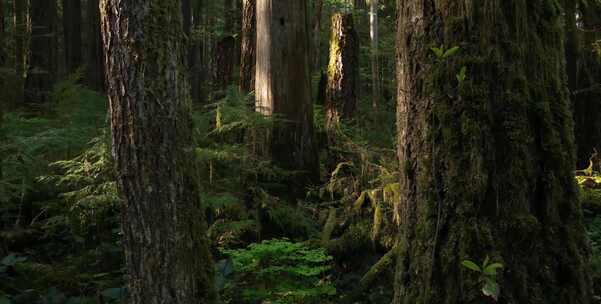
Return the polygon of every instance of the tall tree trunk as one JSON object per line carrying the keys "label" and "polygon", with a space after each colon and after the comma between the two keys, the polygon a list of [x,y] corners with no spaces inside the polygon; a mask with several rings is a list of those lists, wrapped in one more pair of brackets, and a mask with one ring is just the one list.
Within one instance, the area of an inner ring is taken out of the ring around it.
{"label": "tall tree trunk", "polygon": [[224,0],[224,30],[225,34],[217,43],[214,47],[213,52],[214,61],[213,68],[213,82],[214,90],[219,91],[223,91],[227,86],[232,84],[233,80],[232,78],[236,54],[235,50],[236,48],[234,35],[235,19],[234,0]]}
{"label": "tall tree trunk", "polygon": [[130,304],[149,304],[172,303],[176,304],[213,303],[216,297],[213,288],[213,266],[209,250],[203,213],[199,205],[197,183],[193,177],[194,168],[189,163],[194,158],[193,147],[190,94],[185,70],[182,64],[185,49],[179,0],[144,0],[138,1],[102,0],[101,14],[106,62],[114,156],[116,163],[118,185],[124,199],[122,222]]}
{"label": "tall tree trunk", "polygon": [[23,94],[24,76],[25,76],[24,72],[26,60],[25,41],[27,34],[27,25],[26,21],[27,7],[27,1],[13,1],[14,10],[14,20],[15,60],[15,70],[18,85],[15,103],[21,103],[23,100]]}
{"label": "tall tree trunk", "polygon": [[381,84],[380,76],[379,57],[379,22],[378,18],[379,0],[370,0],[370,34],[371,50],[370,50],[372,78],[372,107],[375,111],[378,107],[381,94],[380,86]]}
{"label": "tall tree trunk", "polygon": [[82,25],[82,15],[81,0],[63,0],[63,26],[66,64],[68,73],[72,73],[82,64],[82,37],[81,33]]}
{"label": "tall tree trunk", "polygon": [[256,0],[243,0],[242,7],[242,27],[241,48],[240,71],[240,90],[243,92],[250,92],[254,90],[255,82],[254,77],[256,58],[255,59],[256,37]]}
{"label": "tall tree trunk", "polygon": [[359,39],[355,30],[352,10],[344,10],[336,12],[332,15],[330,48],[328,72],[328,81],[326,93],[326,126],[329,130],[334,127],[342,120],[347,120],[352,117],[357,107],[358,102],[359,76]]}
{"label": "tall tree trunk", "polygon": [[307,24],[307,1],[287,0],[274,1],[268,0],[257,0],[257,61],[255,79],[256,110],[267,115],[277,114],[281,117],[282,121],[276,122],[272,136],[271,150],[274,162],[285,169],[302,170],[306,173],[295,187],[301,186],[310,180],[315,180],[318,176],[318,162],[313,123],[313,109],[310,86],[309,41]]}
{"label": "tall tree trunk", "polygon": [[[575,1],[564,1],[566,8],[566,55],[568,66],[569,85],[572,95],[574,106],[575,131],[576,137],[578,166],[585,169],[589,164],[589,159],[594,149],[601,150],[601,50],[595,49],[595,43],[601,40],[601,3],[591,2],[577,10]],[[576,17],[580,13],[580,21],[582,29],[578,29]],[[601,170],[598,166],[595,170]],[[596,47],[601,48],[601,44]]]}
{"label": "tall tree trunk", "polygon": [[[573,179],[574,161],[574,140],[570,101],[566,87],[562,10],[555,1],[532,0],[452,1],[412,0],[397,2],[398,15],[397,32],[397,97],[398,155],[400,163],[400,198],[395,207],[395,216],[400,225],[399,251],[393,303],[486,303],[477,274],[462,266],[462,261],[469,260],[481,263],[488,255],[492,261],[504,264],[495,279],[500,285],[499,303],[591,303],[591,284],[588,266],[589,250],[582,223],[582,215]],[[431,48],[443,44],[443,52],[433,52]],[[448,50],[456,46],[460,48],[454,55]]]}
{"label": "tall tree trunk", "polygon": [[51,91],[56,79],[57,63],[57,5],[56,1],[42,0],[30,0],[30,7],[31,28],[30,49],[30,61],[25,84],[25,99],[27,102],[42,103],[49,101]]}
{"label": "tall tree trunk", "polygon": [[102,35],[100,29],[100,15],[99,0],[87,0],[87,21],[88,25],[86,38],[88,39],[87,44],[87,48],[86,77],[88,86],[96,90],[103,92],[105,91],[105,82],[104,78],[105,76],[104,61],[102,47]]}
{"label": "tall tree trunk", "polygon": [[323,0],[315,0],[314,16],[312,24],[313,34],[313,69],[317,71],[321,69],[321,24],[323,8]]}

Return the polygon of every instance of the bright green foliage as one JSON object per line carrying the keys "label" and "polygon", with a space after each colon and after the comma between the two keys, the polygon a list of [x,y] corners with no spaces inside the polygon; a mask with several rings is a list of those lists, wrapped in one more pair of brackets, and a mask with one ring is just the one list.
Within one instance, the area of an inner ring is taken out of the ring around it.
{"label": "bright green foliage", "polygon": [[336,293],[336,289],[327,277],[327,273],[331,268],[332,257],[327,255],[324,249],[317,249],[311,248],[301,243],[294,243],[284,239],[275,239],[252,245],[245,249],[235,250],[224,250],[225,254],[231,257],[234,267],[234,280],[226,285],[225,296],[226,303],[247,303],[251,302],[274,303],[328,303]]}
{"label": "bright green foliage", "polygon": [[461,265],[466,268],[475,272],[479,273],[479,281],[483,284],[481,289],[483,294],[492,298],[497,301],[500,293],[500,287],[496,280],[497,270],[503,268],[503,264],[499,263],[492,263],[487,255],[481,267],[474,262],[469,260],[464,260]]}

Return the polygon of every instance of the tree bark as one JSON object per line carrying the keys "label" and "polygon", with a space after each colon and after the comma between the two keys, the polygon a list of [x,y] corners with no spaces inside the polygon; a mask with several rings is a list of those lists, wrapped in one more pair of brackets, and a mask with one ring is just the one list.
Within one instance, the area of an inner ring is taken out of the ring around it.
{"label": "tree bark", "polygon": [[81,35],[82,23],[82,15],[81,0],[63,0],[63,29],[64,35],[65,57],[67,69],[67,73],[74,73],[78,67],[79,68],[82,62],[82,39]]}
{"label": "tree bark", "polygon": [[15,50],[15,71],[18,81],[17,96],[15,102],[20,104],[23,100],[24,80],[25,75],[24,70],[26,61],[25,42],[27,34],[26,12],[27,6],[26,1],[13,1],[14,13],[14,24],[15,32],[14,30]]}
{"label": "tree bark", "polygon": [[236,54],[235,48],[236,50],[234,34],[235,17],[233,0],[224,0],[224,36],[215,44],[213,51],[214,62],[213,69],[213,84],[214,90],[223,92],[233,81],[233,72]]}
{"label": "tree bark", "polygon": [[293,187],[300,188],[309,181],[318,179],[318,160],[313,125],[313,106],[311,100],[310,80],[309,41],[307,24],[307,1],[287,0],[276,1],[266,0],[257,0],[257,55],[255,80],[256,110],[266,115],[278,115],[282,119],[275,123],[271,141],[271,151],[275,163],[285,169],[300,170],[306,173]]}
{"label": "tree bark", "polygon": [[31,0],[30,5],[31,30],[30,47],[30,60],[25,83],[25,101],[35,103],[44,103],[49,101],[52,88],[56,80],[57,62],[57,5],[56,1],[40,0]]}
{"label": "tree bark", "polygon": [[87,18],[88,26],[86,38],[88,39],[87,48],[87,54],[86,73],[87,85],[96,90],[102,92],[106,91],[104,76],[105,72],[104,65],[104,55],[102,51],[102,35],[100,29],[100,17],[99,0],[87,0]]}
{"label": "tree bark", "polygon": [[357,107],[358,102],[359,76],[359,39],[354,26],[352,10],[336,12],[332,15],[331,30],[330,50],[328,72],[328,81],[326,93],[326,129],[334,129],[341,120],[347,120],[351,119]]}
{"label": "tree bark", "polygon": [[[562,10],[555,1],[530,0],[478,1],[450,1],[413,0],[397,2],[397,98],[398,154],[400,166],[400,198],[395,207],[395,216],[400,225],[399,250],[393,303],[484,303],[481,287],[477,274],[461,266],[461,262],[468,259],[480,263],[487,257],[504,265],[495,278],[500,285],[499,303],[591,303],[591,285],[588,264],[590,252],[582,223],[582,215],[573,178],[575,158],[573,124],[565,70]],[[461,49],[453,55],[435,55],[431,48],[442,44],[445,51],[457,46]],[[465,77],[460,76],[462,67],[466,70]]]}
{"label": "tree bark", "polygon": [[381,94],[380,89],[381,82],[380,78],[379,55],[379,22],[378,18],[379,0],[370,0],[370,39],[371,45],[370,56],[371,60],[372,82],[372,109],[377,110]]}
{"label": "tree bark", "polygon": [[194,103],[198,103],[202,98],[201,77],[202,77],[200,57],[201,49],[200,41],[195,37],[193,37],[193,32],[200,23],[201,16],[200,12],[201,0],[182,0],[182,7],[184,32],[188,39],[188,48],[186,65],[189,76],[191,91],[191,98]]}
{"label": "tree bark", "polygon": [[241,49],[240,72],[240,90],[243,92],[250,92],[254,90],[255,82],[254,77],[256,58],[255,59],[256,50],[255,52],[256,44],[256,0],[243,0],[242,7],[242,26]]}
{"label": "tree bark", "polygon": [[190,93],[185,70],[182,64],[186,51],[182,26],[180,0],[143,0],[137,1],[103,0],[101,4],[102,29],[106,62],[114,158],[116,163],[118,185],[123,197],[122,224],[130,304],[154,304],[171,303],[180,304],[213,303],[216,297],[213,287],[214,268],[209,250],[203,213],[198,200],[197,182],[194,178],[194,143],[192,132]]}
{"label": "tree bark", "polygon": [[315,0],[315,7],[314,18],[312,23],[313,33],[313,68],[317,71],[321,69],[321,24],[323,8],[323,0]]}

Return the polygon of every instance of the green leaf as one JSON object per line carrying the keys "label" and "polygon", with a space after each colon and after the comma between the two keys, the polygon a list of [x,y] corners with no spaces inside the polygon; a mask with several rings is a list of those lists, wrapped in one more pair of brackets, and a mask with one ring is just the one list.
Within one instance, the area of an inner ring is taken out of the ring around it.
{"label": "green leaf", "polygon": [[442,58],[447,58],[455,54],[459,51],[459,47],[457,46],[451,48],[447,50],[446,50],[442,56]]}
{"label": "green leaf", "polygon": [[483,267],[481,268],[486,268],[486,267],[490,261],[490,259],[488,255],[485,257],[485,259],[483,263]]}
{"label": "green leaf", "polygon": [[466,73],[467,69],[466,66],[463,66],[460,70],[460,71],[456,76],[457,79],[459,83],[462,83],[466,78]]}
{"label": "green leaf", "polygon": [[438,58],[443,58],[444,52],[442,44],[440,48],[434,47],[431,48],[431,49]]}
{"label": "green leaf", "polygon": [[492,276],[496,275],[497,269],[505,267],[500,263],[492,263],[484,268],[484,273],[487,275]]}
{"label": "green leaf", "polygon": [[473,271],[478,272],[482,272],[482,270],[478,265],[473,262],[469,260],[464,260],[461,264],[465,267]]}

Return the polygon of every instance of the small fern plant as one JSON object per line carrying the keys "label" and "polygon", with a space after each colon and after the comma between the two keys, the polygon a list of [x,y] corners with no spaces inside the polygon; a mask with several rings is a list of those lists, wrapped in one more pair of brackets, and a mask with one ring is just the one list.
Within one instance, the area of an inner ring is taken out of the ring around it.
{"label": "small fern plant", "polygon": [[470,260],[464,260],[461,264],[466,268],[475,272],[479,274],[479,282],[481,282],[482,286],[481,290],[484,295],[492,298],[497,302],[500,292],[500,288],[496,278],[498,269],[502,269],[504,266],[500,263],[491,262],[489,257],[487,256],[481,266]]}

